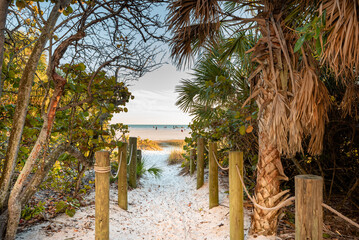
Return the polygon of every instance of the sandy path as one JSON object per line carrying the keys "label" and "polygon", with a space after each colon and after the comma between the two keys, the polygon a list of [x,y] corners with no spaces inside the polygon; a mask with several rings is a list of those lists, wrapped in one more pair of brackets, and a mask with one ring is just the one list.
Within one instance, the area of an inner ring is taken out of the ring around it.
{"label": "sandy path", "polygon": [[[146,176],[141,179],[141,186],[128,194],[129,208],[127,212],[117,207],[117,190],[113,186],[110,191],[110,239],[132,240],[143,239],[157,240],[161,239],[182,240],[186,239],[211,240],[220,240],[229,239],[229,211],[228,207],[229,203],[228,195],[224,193],[227,189],[220,189],[220,204],[225,205],[208,210],[208,185],[206,184],[200,189],[196,191],[196,177],[184,176],[178,176],[179,166],[169,166],[165,163],[171,149],[166,149],[162,151],[143,151],[147,167],[155,165],[163,169],[162,177],[158,179],[151,176]],[[94,220],[95,206],[91,205],[77,211],[76,215],[72,218],[65,215],[58,216],[51,222],[45,222],[19,234],[17,239],[94,239]],[[50,227],[58,231],[49,235],[45,229]],[[247,214],[245,228],[249,228],[249,218]],[[88,197],[94,199],[94,192]]]}

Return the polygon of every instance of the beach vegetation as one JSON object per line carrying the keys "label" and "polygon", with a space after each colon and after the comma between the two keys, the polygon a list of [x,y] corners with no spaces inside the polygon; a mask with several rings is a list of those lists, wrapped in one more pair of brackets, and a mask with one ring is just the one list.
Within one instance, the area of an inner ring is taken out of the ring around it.
{"label": "beach vegetation", "polygon": [[185,161],[185,151],[181,149],[172,149],[169,156],[167,160],[167,163],[170,165],[179,164]]}
{"label": "beach vegetation", "polygon": [[145,150],[158,151],[162,150],[162,146],[156,141],[155,141],[148,139],[142,139],[139,137],[137,137],[137,143],[138,149]]}
{"label": "beach vegetation", "polygon": [[182,140],[165,140],[155,141],[162,147],[177,147],[182,148],[184,146],[185,142],[185,141],[181,139]]}
{"label": "beach vegetation", "polygon": [[150,166],[152,167],[147,168],[146,165],[146,161],[147,161],[145,157],[142,157],[141,161],[137,162],[137,166],[136,173],[138,178],[140,178],[147,174],[154,176],[156,178],[160,178],[162,174],[163,170],[155,165]]}

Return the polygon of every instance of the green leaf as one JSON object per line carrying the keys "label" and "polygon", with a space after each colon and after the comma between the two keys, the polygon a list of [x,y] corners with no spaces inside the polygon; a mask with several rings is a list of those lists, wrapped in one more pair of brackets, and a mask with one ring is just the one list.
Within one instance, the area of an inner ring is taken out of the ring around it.
{"label": "green leaf", "polygon": [[79,69],[82,71],[84,71],[86,68],[85,64],[83,63],[79,63]]}
{"label": "green leaf", "polygon": [[66,215],[71,216],[69,217],[73,217],[75,215],[76,211],[74,208],[69,208],[65,210]]}
{"label": "green leaf", "polygon": [[295,44],[294,51],[294,52],[298,52],[296,51],[300,50],[306,39],[306,35],[308,34],[305,34],[303,35],[299,38]]}
{"label": "green leaf", "polygon": [[93,136],[94,135],[94,131],[90,129],[89,131],[88,129],[88,134],[89,136]]}
{"label": "green leaf", "polygon": [[239,130],[239,131],[241,135],[245,135],[246,131],[246,129],[245,125],[242,125]]}
{"label": "green leaf", "polygon": [[29,149],[25,147],[20,147],[20,151],[24,153],[25,154],[27,154],[29,151]]}
{"label": "green leaf", "polygon": [[57,203],[56,206],[56,211],[57,213],[63,210],[67,205],[64,201],[61,201]]}

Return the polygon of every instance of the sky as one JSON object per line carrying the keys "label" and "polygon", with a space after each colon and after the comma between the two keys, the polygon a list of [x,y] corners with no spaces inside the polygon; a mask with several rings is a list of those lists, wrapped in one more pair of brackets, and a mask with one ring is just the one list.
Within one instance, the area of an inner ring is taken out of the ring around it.
{"label": "sky", "polygon": [[158,124],[170,124],[172,125],[187,124],[191,121],[191,117],[187,114],[182,112],[175,104],[178,95],[175,91],[175,86],[178,85],[180,80],[190,78],[189,74],[185,72],[177,71],[176,67],[170,64],[166,64],[158,69],[145,75],[137,81],[131,82],[129,89],[135,97],[133,101],[132,99],[126,106],[129,112],[125,113],[115,114],[111,122],[114,123],[120,122],[126,124],[149,124],[153,125]]}
{"label": "sky", "polygon": [[[188,79],[192,77],[184,71],[179,71],[170,63],[168,63],[156,70],[145,75],[137,81],[131,83],[129,89],[135,97],[135,99],[130,101],[126,106],[129,112],[125,113],[115,114],[111,122],[116,123],[118,122],[126,124],[148,124],[153,125],[157,124],[182,125],[190,124],[191,117],[176,107],[175,103],[178,95],[175,91],[175,86],[178,85],[181,79]],[[155,13],[161,16],[162,21],[164,21],[166,17],[166,4],[153,9]],[[167,52],[169,51],[169,47],[165,44],[160,47]],[[171,62],[170,58],[167,53],[164,60]]]}

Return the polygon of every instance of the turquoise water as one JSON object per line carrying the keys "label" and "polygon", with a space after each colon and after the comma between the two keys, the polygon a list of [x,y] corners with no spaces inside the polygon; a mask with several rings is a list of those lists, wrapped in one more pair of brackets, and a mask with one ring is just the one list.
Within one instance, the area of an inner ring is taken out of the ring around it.
{"label": "turquoise water", "polygon": [[157,129],[188,129],[188,125],[150,125],[134,124],[128,124],[129,128],[146,129],[154,128],[154,130],[157,126]]}

